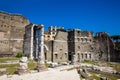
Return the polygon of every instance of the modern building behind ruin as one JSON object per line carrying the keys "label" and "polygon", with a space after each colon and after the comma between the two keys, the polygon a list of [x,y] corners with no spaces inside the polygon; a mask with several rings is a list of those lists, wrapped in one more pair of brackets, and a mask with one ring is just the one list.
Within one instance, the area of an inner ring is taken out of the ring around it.
{"label": "modern building behind ruin", "polygon": [[21,15],[15,14],[11,14],[4,12],[0,12],[0,54],[1,58],[3,56],[13,55],[15,53],[22,52],[23,50],[23,40],[25,32],[25,26],[29,24],[29,22],[26,18]]}
{"label": "modern building behind ruin", "polygon": [[[96,36],[93,35],[93,32],[89,31],[83,31],[79,29],[67,30],[66,30],[62,28],[58,28],[55,26],[50,26],[48,31],[45,32],[48,32],[44,34],[45,41],[44,50],[45,59],[46,61],[59,62],[69,62],[67,61],[75,62],[79,62],[87,60],[94,61],[98,60],[105,61],[111,61],[115,60],[114,50],[114,46],[111,39],[108,34],[109,33],[104,32],[100,32],[96,34]],[[24,53],[28,53],[26,54],[32,53],[32,55],[34,58],[38,58],[38,55],[36,53],[37,50],[39,50],[39,47],[34,47],[39,43],[35,40],[38,38],[38,35],[34,34],[36,33],[35,27],[36,27],[39,25],[31,24],[27,26],[26,25],[26,30],[24,45]],[[31,42],[32,44],[34,45],[30,46]],[[31,41],[32,38],[33,43]],[[32,51],[31,53],[31,49],[32,47]],[[32,31],[34,32],[31,32]],[[31,34],[33,35],[30,35]]]}

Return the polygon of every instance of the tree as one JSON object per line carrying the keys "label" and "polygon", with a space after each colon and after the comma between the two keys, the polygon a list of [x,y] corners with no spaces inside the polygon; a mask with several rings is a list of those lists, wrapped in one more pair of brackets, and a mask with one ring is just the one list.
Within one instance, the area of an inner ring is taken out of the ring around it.
{"label": "tree", "polygon": [[116,42],[120,42],[120,35],[115,35],[111,36],[112,40]]}
{"label": "tree", "polygon": [[120,35],[115,35],[111,36],[111,39],[114,41],[115,47],[116,50],[120,50]]}

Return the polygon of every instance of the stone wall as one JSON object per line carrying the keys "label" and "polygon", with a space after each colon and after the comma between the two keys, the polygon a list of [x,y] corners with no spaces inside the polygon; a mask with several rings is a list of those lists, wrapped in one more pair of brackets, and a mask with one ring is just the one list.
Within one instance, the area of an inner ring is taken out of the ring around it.
{"label": "stone wall", "polygon": [[34,24],[30,24],[26,26],[25,27],[25,31],[24,40],[23,49],[24,47],[23,51],[24,53],[29,54],[30,54],[31,49],[30,51],[31,47],[31,37],[33,37],[31,34],[31,28],[33,25]]}
{"label": "stone wall", "polygon": [[107,33],[105,32],[101,32],[96,34],[95,38],[94,39],[93,32],[88,31],[74,30],[69,30],[68,33],[68,53],[69,55],[68,60],[73,61],[74,59],[77,63],[78,62],[86,60],[97,61],[95,60],[106,61],[114,61],[116,59],[116,55],[114,53],[114,45],[111,39]]}
{"label": "stone wall", "polygon": [[93,32],[83,31],[75,31],[75,49],[76,57],[78,57],[78,61],[90,60],[94,60],[93,57],[94,52],[91,50],[91,47],[93,39],[93,35],[89,36],[91,34],[88,34]]}
{"label": "stone wall", "polygon": [[53,53],[52,55],[53,51],[53,41],[45,41],[45,46],[44,50],[45,54],[44,52],[45,56],[45,60],[48,61],[53,61]]}
{"label": "stone wall", "polygon": [[1,37],[0,42],[0,48],[1,46],[0,50],[0,54],[11,54],[19,52],[22,52],[23,50],[23,39],[25,30],[25,26],[29,24],[29,22],[26,18],[21,15],[15,14],[11,14],[4,12],[0,12],[0,34],[1,32],[0,37]]}
{"label": "stone wall", "polygon": [[98,60],[107,61],[115,61],[116,56],[115,58],[116,55],[114,53],[114,45],[111,39],[108,34],[109,33],[104,32],[100,32],[96,34],[95,40],[96,40],[95,44],[97,52],[95,52],[99,55],[96,57],[100,59]]}
{"label": "stone wall", "polygon": [[[71,61],[72,62],[79,62],[87,60],[94,61],[114,61],[116,58],[114,52],[114,46],[112,41],[108,34],[104,32],[97,33],[95,37],[93,36],[93,32],[89,31],[73,30],[67,30],[69,31],[62,29],[57,29],[57,32],[55,36],[54,40],[46,40],[45,42],[44,49],[45,59],[46,61],[61,62]],[[33,57],[37,59],[37,56],[36,58],[38,48],[35,46],[39,44],[36,43],[36,37],[34,28],[33,27],[33,32],[31,32],[33,24],[28,24],[30,25],[26,26],[26,32],[24,41],[24,52],[29,54],[32,53]],[[33,40],[32,44],[35,44],[31,47],[31,40],[32,38]],[[33,48],[33,51],[30,49]],[[32,34],[34,35],[31,35]]]}
{"label": "stone wall", "polygon": [[68,61],[68,45],[67,38],[68,34],[67,31],[63,31],[59,30],[56,35],[55,38],[55,40],[53,42],[53,62],[64,62]]}
{"label": "stone wall", "polygon": [[69,33],[68,39],[68,43],[69,55],[69,60],[72,60],[72,62],[74,58],[76,63],[77,62],[78,62],[86,60],[94,60],[94,56],[93,58],[94,52],[91,47],[93,44],[93,40],[94,40],[93,36],[93,32],[86,31],[76,30],[71,30],[67,32]]}
{"label": "stone wall", "polygon": [[[70,30],[67,31],[62,28],[50,27],[48,33],[43,36],[47,35],[47,38],[45,38],[45,50],[44,48],[45,53],[45,57],[46,61],[60,62],[71,61],[74,59],[78,62],[86,60],[95,60],[110,61],[114,61],[116,60],[116,56],[114,53],[114,45],[111,39],[107,33],[103,32],[97,33],[94,39],[93,32],[87,31],[82,31],[78,29]],[[37,25],[33,24],[29,24],[29,22],[24,16],[16,14],[11,14],[3,12],[0,12],[0,54],[12,54],[24,51],[24,53],[31,54],[36,58],[38,58],[34,56],[38,55],[36,53],[37,48],[36,47],[36,36],[35,29],[31,27],[34,25],[34,27]],[[48,39],[49,35],[51,35],[51,39],[50,40]],[[23,45],[23,41],[24,39],[24,43]],[[26,29],[25,27],[26,25]],[[34,31],[31,31],[32,30]]]}

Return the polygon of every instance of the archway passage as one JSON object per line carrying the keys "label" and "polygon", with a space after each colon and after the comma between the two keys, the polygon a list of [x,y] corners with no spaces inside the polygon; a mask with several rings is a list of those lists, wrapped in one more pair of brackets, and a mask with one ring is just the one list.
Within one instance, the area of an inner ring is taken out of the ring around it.
{"label": "archway passage", "polygon": [[45,60],[47,60],[47,52],[44,53],[45,57]]}
{"label": "archway passage", "polygon": [[47,45],[45,43],[44,45],[44,56],[45,60],[48,60],[48,55],[49,57],[48,52],[49,50]]}
{"label": "archway passage", "polygon": [[70,51],[68,55],[68,60],[71,61],[72,61],[72,55]]}

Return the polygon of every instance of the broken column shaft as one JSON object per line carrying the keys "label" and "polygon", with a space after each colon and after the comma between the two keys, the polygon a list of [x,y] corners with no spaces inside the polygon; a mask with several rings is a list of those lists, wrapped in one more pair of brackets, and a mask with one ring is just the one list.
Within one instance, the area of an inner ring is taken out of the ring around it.
{"label": "broken column shaft", "polygon": [[40,52],[38,58],[38,63],[37,68],[38,72],[47,70],[46,65],[45,67],[45,63],[44,60],[45,62],[44,55],[44,25],[42,24],[37,27],[41,29],[40,33],[41,31],[40,35],[41,33],[40,40]]}

